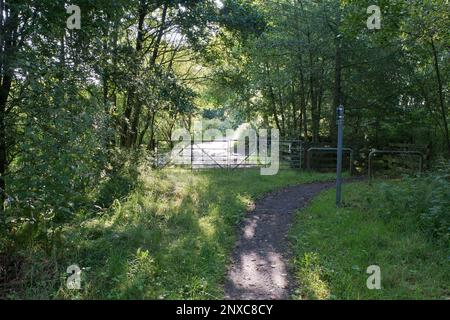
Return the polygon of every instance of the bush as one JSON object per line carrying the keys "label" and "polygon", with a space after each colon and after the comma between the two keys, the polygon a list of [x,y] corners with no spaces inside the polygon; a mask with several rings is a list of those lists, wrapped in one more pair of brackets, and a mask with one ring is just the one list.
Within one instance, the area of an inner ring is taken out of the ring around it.
{"label": "bush", "polygon": [[[442,163],[433,171],[422,177],[407,178],[401,183],[382,183],[377,186],[378,190],[372,191],[368,196],[368,203],[375,208],[379,215],[388,221],[400,215],[405,216],[415,221],[420,229],[435,240],[448,244],[450,240],[450,163]],[[379,195],[375,200],[373,195]]]}
{"label": "bush", "polygon": [[424,210],[421,215],[421,222],[424,228],[434,237],[441,238],[448,243],[450,240],[450,166],[444,166],[435,173],[426,178],[424,182],[426,187],[429,191],[426,205],[428,210]]}
{"label": "bush", "polygon": [[[75,221],[88,219],[100,212],[106,211],[116,199],[124,199],[139,181],[139,167],[147,164],[145,155],[139,151],[131,153],[115,149],[109,149],[102,155],[100,160],[87,157],[83,158],[79,157],[78,161],[73,161],[76,165],[66,166],[62,162],[56,169],[55,166],[49,168],[43,173],[31,166],[26,172],[31,174],[28,178],[23,175],[18,175],[11,183],[11,192],[14,196],[5,211],[5,222],[2,228],[2,238],[12,240],[16,247],[8,250],[20,251],[34,247],[43,249],[49,255],[62,246],[61,233],[64,228]],[[41,161],[45,164],[45,159]]]}

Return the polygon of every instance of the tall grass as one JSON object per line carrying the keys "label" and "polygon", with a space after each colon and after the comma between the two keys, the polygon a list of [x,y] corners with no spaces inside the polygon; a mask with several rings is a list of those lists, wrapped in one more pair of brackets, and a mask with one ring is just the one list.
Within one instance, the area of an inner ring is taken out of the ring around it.
{"label": "tall grass", "polygon": [[[22,262],[21,283],[8,293],[8,298],[114,299],[219,299],[223,297],[222,287],[231,250],[235,240],[236,226],[252,203],[267,192],[289,185],[330,179],[333,175],[308,173],[286,170],[273,177],[260,176],[259,170],[239,170],[235,171],[215,170],[193,172],[183,170],[145,171],[135,189],[125,199],[116,199],[108,210],[99,212],[87,219],[86,213],[80,213],[71,224],[65,225],[61,233],[61,245],[53,257],[49,258],[36,249],[30,250],[24,255],[27,260]],[[66,267],[75,264],[82,268],[82,289],[77,292],[66,289]]]}
{"label": "tall grass", "polygon": [[[334,203],[334,190],[327,191],[313,201],[312,205],[298,214],[297,220],[291,234],[291,239],[295,253],[294,261],[299,287],[295,297],[302,299],[448,299],[450,295],[450,244],[449,240],[450,198],[450,185],[448,169],[443,167],[433,173],[419,178],[408,178],[401,181],[377,182],[371,187],[364,183],[344,186],[345,207],[337,209]],[[369,290],[365,284],[369,275],[365,272],[370,265],[379,265],[382,272],[382,290]]]}

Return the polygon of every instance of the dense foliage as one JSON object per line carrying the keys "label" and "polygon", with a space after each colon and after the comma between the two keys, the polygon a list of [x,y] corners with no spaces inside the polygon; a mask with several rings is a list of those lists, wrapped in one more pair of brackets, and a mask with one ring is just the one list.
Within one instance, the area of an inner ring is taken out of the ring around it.
{"label": "dense foliage", "polygon": [[[233,33],[224,32],[223,43],[215,52],[219,57],[219,66],[215,68],[215,81],[210,87],[217,102],[241,109],[248,121],[257,121],[262,126],[279,128],[283,136],[312,142],[335,144],[335,107],[342,102],[346,108],[346,143],[352,147],[385,148],[394,143],[428,145],[436,153],[442,152],[448,154],[450,150],[447,95],[449,82],[448,45],[449,14],[448,5],[445,1],[333,1],[296,1],[251,1],[262,14],[266,22],[266,28],[262,34],[242,42],[236,41]],[[368,17],[367,8],[376,3],[381,9],[381,30],[369,30],[366,23]]]}
{"label": "dense foliage", "polygon": [[[139,166],[138,160],[142,158],[141,146],[151,151],[156,148],[156,139],[171,140],[171,133],[176,126],[189,126],[195,111],[196,84],[204,75],[199,64],[201,55],[209,47],[217,29],[236,26],[228,25],[239,6],[230,0],[222,9],[213,1],[150,1],[142,0],[98,1],[77,1],[81,11],[81,29],[68,30],[67,25],[66,1],[1,1],[0,14],[1,37],[0,162],[0,214],[1,230],[15,235],[25,225],[31,242],[34,236],[52,238],[56,229],[79,212],[94,212],[109,206],[116,197],[127,193],[136,177],[129,173]],[[257,23],[237,12],[246,24]]]}
{"label": "dense foliage", "polygon": [[388,222],[393,218],[403,217],[414,220],[418,229],[422,230],[432,238],[441,243],[450,246],[450,168],[448,164],[443,164],[437,168],[435,172],[428,174],[424,177],[409,178],[400,184],[381,184],[376,192],[377,198],[367,195],[367,202],[368,206],[375,209],[381,217]]}
{"label": "dense foliage", "polygon": [[[381,0],[377,3],[382,9],[382,26],[380,30],[368,30],[366,9],[373,1],[335,0],[302,1],[298,0],[201,0],[76,0],[81,12],[81,29],[68,29],[66,8],[70,3],[64,0],[0,0],[0,282],[5,272],[5,265],[17,258],[17,252],[32,248],[54,257],[62,246],[64,229],[75,221],[83,221],[105,213],[115,201],[120,201],[137,185],[140,168],[149,168],[159,141],[170,140],[175,129],[182,127],[193,133],[193,121],[203,118],[208,119],[203,128],[235,129],[247,121],[252,127],[278,128],[284,138],[335,145],[335,107],[342,102],[347,107],[346,142],[364,152],[372,148],[382,148],[394,143],[426,145],[430,157],[450,156],[448,91],[449,79],[449,20],[448,0],[409,1]],[[431,188],[432,194],[419,189],[389,191],[405,198],[412,197],[412,204],[423,228],[440,238],[445,237],[448,226],[448,178],[437,174],[419,183],[411,183],[411,188]],[[430,196],[419,201],[409,191]]]}

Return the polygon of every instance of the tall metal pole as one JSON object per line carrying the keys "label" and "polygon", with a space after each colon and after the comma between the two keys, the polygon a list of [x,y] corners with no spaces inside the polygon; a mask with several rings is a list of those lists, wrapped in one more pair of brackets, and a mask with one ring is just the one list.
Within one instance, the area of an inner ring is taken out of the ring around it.
{"label": "tall metal pole", "polygon": [[342,202],[342,166],[343,154],[343,150],[344,140],[343,142],[344,134],[344,106],[340,105],[337,109],[337,115],[338,137],[337,160],[337,183],[336,190],[337,188],[336,197],[336,206],[340,206]]}

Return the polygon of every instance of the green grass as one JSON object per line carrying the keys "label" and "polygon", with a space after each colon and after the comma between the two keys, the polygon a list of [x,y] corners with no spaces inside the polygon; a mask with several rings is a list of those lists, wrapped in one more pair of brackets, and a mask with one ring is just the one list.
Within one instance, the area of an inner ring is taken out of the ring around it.
{"label": "green grass", "polygon": [[[377,209],[376,201],[383,201],[378,184],[370,188],[365,182],[344,186],[345,207],[339,209],[335,208],[335,190],[326,191],[312,202],[311,206],[299,213],[290,235],[295,255],[294,265],[299,286],[294,298],[301,299],[448,299],[450,295],[450,252],[448,246],[430,239],[418,226],[415,218],[407,214],[396,214],[386,221]],[[370,265],[380,265],[382,276],[382,290],[369,290],[365,284],[369,276],[366,271]],[[368,199],[376,200],[372,205],[368,205]]]}
{"label": "green grass", "polygon": [[[86,221],[84,216],[80,216],[79,220],[63,231],[61,241],[63,249],[55,253],[56,258],[52,260],[31,252],[32,260],[27,262],[28,281],[23,292],[17,292],[12,298],[105,299],[223,299],[223,284],[230,255],[235,239],[237,223],[241,220],[247,209],[255,200],[270,191],[289,185],[331,179],[334,175],[282,170],[276,177],[261,176],[259,170],[242,170],[230,171],[214,170],[194,172],[181,170],[167,170],[143,174],[140,186],[123,201],[116,201],[108,211],[99,216]],[[74,263],[83,268],[82,277],[82,291],[70,291],[65,288],[66,268]]]}

